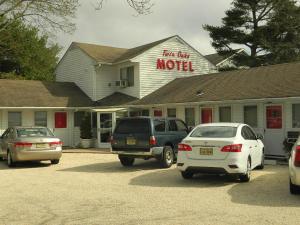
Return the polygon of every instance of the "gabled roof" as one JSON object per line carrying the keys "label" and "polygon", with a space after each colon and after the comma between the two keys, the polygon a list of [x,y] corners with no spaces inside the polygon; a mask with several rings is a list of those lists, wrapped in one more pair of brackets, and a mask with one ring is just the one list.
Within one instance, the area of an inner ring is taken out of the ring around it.
{"label": "gabled roof", "polygon": [[112,94],[95,102],[94,105],[95,106],[120,106],[124,104],[127,104],[138,99],[138,98],[127,95],[119,92],[116,92]]}
{"label": "gabled roof", "polygon": [[225,59],[225,57],[218,54],[219,53],[215,53],[213,54],[205,55],[204,57],[208,60],[215,65],[219,64],[221,62]]}
{"label": "gabled roof", "polygon": [[295,62],[293,63],[289,63],[270,66],[266,66],[248,69],[238,70],[212,74],[194,76],[183,78],[178,78],[140,100],[136,101],[132,105],[149,105],[172,103],[204,102],[217,101],[228,101],[254,99],[277,98],[296,97],[300,97],[300,62]]}
{"label": "gabled roof", "polygon": [[219,64],[224,61],[228,60],[234,56],[234,55],[242,52],[246,52],[245,51],[244,49],[236,49],[234,54],[231,55],[226,57],[227,56],[223,56],[217,53],[207,55],[203,56],[212,63],[217,66]]}
{"label": "gabled roof", "polygon": [[124,48],[119,48],[106,46],[91,44],[75,42],[73,42],[70,48],[78,47],[79,48],[83,51],[89,56],[95,60],[95,61],[103,63],[113,63],[124,54],[129,50]]}
{"label": "gabled roof", "polygon": [[0,107],[90,107],[93,103],[89,97],[79,88],[73,83],[69,82],[51,82],[28,80],[12,80],[0,79]]}
{"label": "gabled roof", "polygon": [[172,36],[167,38],[147,44],[133,48],[129,49],[123,48],[119,48],[106,46],[91,44],[75,42],[72,43],[70,48],[78,47],[79,48],[96,61],[100,63],[116,63],[128,60],[133,58],[141,54],[155,46],[177,36]]}

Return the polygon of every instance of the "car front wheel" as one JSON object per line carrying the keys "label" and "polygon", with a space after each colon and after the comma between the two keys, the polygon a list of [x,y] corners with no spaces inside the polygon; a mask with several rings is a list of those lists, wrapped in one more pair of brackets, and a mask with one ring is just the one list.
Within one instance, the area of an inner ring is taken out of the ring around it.
{"label": "car front wheel", "polygon": [[239,176],[241,182],[248,182],[250,181],[251,171],[251,163],[249,158],[247,161],[247,168],[246,173]]}
{"label": "car front wheel", "polygon": [[296,195],[296,194],[300,194],[300,187],[296,185],[294,185],[291,181],[290,179],[290,193]]}
{"label": "car front wheel", "polygon": [[135,159],[131,157],[121,156],[119,154],[119,159],[121,164],[126,167],[128,167],[132,166],[135,160]]}
{"label": "car front wheel", "polygon": [[58,164],[60,160],[58,159],[54,159],[56,160],[51,160],[51,164]]}
{"label": "car front wheel", "polygon": [[184,179],[191,179],[192,178],[194,174],[192,172],[188,171],[181,171],[181,174]]}

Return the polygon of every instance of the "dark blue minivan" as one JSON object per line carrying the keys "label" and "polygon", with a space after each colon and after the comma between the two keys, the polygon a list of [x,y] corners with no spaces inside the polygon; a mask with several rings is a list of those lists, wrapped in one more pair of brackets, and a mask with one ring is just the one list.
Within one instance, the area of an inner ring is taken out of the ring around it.
{"label": "dark blue minivan", "polygon": [[141,117],[135,117],[131,118],[123,118],[118,121],[111,139],[112,153],[118,154],[120,161],[123,166],[132,166],[134,162],[135,158],[145,158],[143,159],[156,158],[161,162],[162,167],[167,168],[171,166],[174,162],[176,160],[178,145],[188,134],[189,130],[185,123],[182,120],[174,118],[163,118]]}

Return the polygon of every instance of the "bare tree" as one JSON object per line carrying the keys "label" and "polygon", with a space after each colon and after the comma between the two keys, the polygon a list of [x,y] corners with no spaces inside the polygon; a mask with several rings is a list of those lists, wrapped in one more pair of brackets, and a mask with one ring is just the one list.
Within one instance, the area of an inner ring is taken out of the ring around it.
{"label": "bare tree", "polygon": [[[145,14],[149,14],[151,12],[151,8],[152,8],[154,4],[153,4],[152,0],[126,0],[129,6],[134,9],[137,13],[139,15]],[[104,5],[105,0],[99,0],[97,1],[96,10],[101,10],[103,7],[103,3]]]}
{"label": "bare tree", "polygon": [[[72,20],[75,16],[77,10],[79,6],[79,1],[83,3],[83,0],[0,0],[0,32],[9,24],[14,21],[18,20],[22,20],[25,24],[29,24],[34,27],[36,27],[40,30],[50,34],[50,30],[52,34],[58,31],[62,31],[68,33],[72,33],[75,29],[75,25]],[[152,0],[126,0],[129,6],[135,10],[138,15],[144,14],[148,14],[153,5]],[[95,0],[97,3],[96,9],[100,10],[103,5],[105,0]]]}
{"label": "bare tree", "polygon": [[79,5],[78,0],[0,0],[0,31],[3,29],[11,22],[19,19],[40,29],[46,30],[50,28],[52,30],[58,30],[70,33],[75,30],[75,24],[71,21],[75,16],[76,11]]}

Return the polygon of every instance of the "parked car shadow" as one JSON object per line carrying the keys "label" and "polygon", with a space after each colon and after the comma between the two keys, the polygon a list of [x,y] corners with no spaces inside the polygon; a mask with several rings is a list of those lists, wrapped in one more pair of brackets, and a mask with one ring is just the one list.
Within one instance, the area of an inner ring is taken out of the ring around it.
{"label": "parked car shadow", "polygon": [[59,171],[76,172],[81,172],[88,173],[86,172],[93,173],[100,173],[98,172],[105,173],[122,173],[133,172],[141,170],[146,170],[161,169],[161,167],[158,161],[154,159],[151,159],[146,161],[141,159],[137,159],[132,167],[125,167],[121,165],[119,161],[100,163],[89,164],[75,167],[68,168],[59,170]]}
{"label": "parked car shadow", "polygon": [[47,167],[51,165],[51,163],[49,162],[44,161],[40,162],[34,161],[18,162],[16,166],[11,168],[8,167],[6,161],[0,161],[0,170],[15,169],[21,169],[32,168],[36,168]]}
{"label": "parked car shadow", "polygon": [[134,178],[130,180],[130,185],[146,186],[153,187],[181,187],[192,188],[199,187],[197,188],[206,187],[219,187],[228,185],[232,183],[232,179],[228,176],[200,174],[193,177],[193,179],[185,180],[182,178],[180,173],[174,165],[171,169],[155,171],[155,172],[144,174],[140,176]]}
{"label": "parked car shadow", "polygon": [[268,166],[267,169],[270,173],[260,176],[253,180],[249,183],[243,183],[235,185],[228,190],[228,193],[231,197],[232,202],[240,204],[253,205],[257,206],[280,207],[300,207],[300,196],[295,195],[291,195],[289,191],[289,180],[288,167],[278,166]]}

